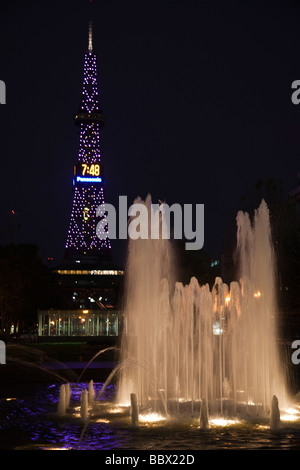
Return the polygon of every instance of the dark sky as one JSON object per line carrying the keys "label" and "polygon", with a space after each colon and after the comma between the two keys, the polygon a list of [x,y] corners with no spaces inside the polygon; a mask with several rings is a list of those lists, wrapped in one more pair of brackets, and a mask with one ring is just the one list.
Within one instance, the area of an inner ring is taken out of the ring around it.
{"label": "dark sky", "polygon": [[88,41],[88,22],[92,15],[94,23],[94,49],[98,55],[99,88],[101,105],[105,113],[106,123],[102,133],[101,152],[106,178],[106,202],[117,205],[119,195],[127,195],[130,204],[137,195],[144,197],[151,192],[154,202],[160,199],[170,203],[205,203],[205,248],[216,257],[221,247],[220,241],[227,223],[239,208],[240,199],[259,178],[281,178],[287,192],[296,186],[300,151],[300,106],[293,105],[291,99],[291,83],[300,78],[300,6],[295,0],[241,2],[175,0],[145,1],[97,0],[31,1],[6,1],[0,3],[0,80],[6,81],[7,105],[0,105],[0,145],[1,167],[0,202],[0,244],[9,242],[9,215],[11,208],[17,212],[21,227],[17,235],[17,242],[32,242],[38,244],[42,257],[53,256],[58,261],[63,255],[72,202],[72,170],[78,154],[79,134],[73,118],[80,101],[83,71],[83,60]]}

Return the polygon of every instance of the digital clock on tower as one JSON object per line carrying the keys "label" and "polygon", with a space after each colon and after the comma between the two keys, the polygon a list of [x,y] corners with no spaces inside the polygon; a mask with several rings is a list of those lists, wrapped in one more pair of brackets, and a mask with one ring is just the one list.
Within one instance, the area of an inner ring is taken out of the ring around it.
{"label": "digital clock on tower", "polygon": [[77,164],[74,168],[74,171],[77,183],[78,182],[92,182],[97,183],[102,182],[102,178],[100,176],[100,164],[96,163],[89,164],[83,163],[79,163],[81,164]]}
{"label": "digital clock on tower", "polygon": [[83,163],[78,165],[77,166],[77,170],[79,170],[79,172],[81,176],[85,176],[89,175],[94,176],[99,176],[100,174],[100,165],[98,164],[92,164],[88,165],[88,164]]}

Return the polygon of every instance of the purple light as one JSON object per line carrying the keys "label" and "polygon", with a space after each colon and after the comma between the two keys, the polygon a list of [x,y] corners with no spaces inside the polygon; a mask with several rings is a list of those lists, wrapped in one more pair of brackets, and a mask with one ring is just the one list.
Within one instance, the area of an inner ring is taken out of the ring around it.
{"label": "purple light", "polygon": [[[103,232],[104,237],[101,240],[96,234],[96,227],[100,219],[96,214],[97,207],[104,204],[103,181],[101,177],[87,177],[77,176],[75,181],[73,201],[71,216],[66,245],[66,248],[71,248],[77,250],[84,250],[88,252],[93,252],[111,248],[108,232],[107,223],[104,227]],[[100,164],[101,159],[100,152],[100,126],[98,120],[81,120],[80,125],[78,163],[95,164]],[[84,72],[82,93],[81,108],[82,112],[89,114],[99,112],[96,57],[94,53],[86,53],[84,63]]]}

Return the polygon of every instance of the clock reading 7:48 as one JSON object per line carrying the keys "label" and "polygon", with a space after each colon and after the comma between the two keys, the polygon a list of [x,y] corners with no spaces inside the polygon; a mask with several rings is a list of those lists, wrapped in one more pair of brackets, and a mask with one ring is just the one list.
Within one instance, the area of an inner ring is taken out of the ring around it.
{"label": "clock reading 7:48", "polygon": [[84,164],[85,163],[81,164],[82,176],[86,175],[99,176],[100,174],[100,165],[98,164],[90,164],[92,165]]}

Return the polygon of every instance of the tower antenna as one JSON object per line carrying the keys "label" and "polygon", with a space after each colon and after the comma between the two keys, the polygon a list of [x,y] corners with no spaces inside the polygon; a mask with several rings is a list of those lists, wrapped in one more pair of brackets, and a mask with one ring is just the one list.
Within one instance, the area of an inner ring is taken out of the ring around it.
{"label": "tower antenna", "polygon": [[91,54],[93,50],[93,41],[92,43],[93,37],[92,37],[93,35],[93,30],[92,32],[93,26],[93,22],[91,21],[89,21],[89,37],[88,50]]}

